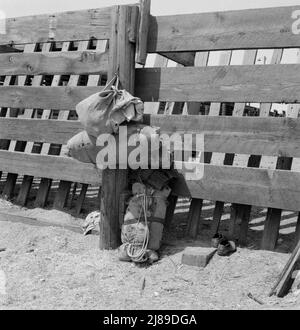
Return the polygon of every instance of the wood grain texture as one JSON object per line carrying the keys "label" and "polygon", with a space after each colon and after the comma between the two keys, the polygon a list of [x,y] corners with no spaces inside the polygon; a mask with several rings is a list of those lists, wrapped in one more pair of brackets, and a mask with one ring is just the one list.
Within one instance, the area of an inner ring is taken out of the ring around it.
{"label": "wood grain texture", "polygon": [[75,51],[73,52],[59,52],[37,53],[32,53],[0,54],[0,75],[35,75],[58,74],[105,74],[108,70],[108,54],[94,51]]}
{"label": "wood grain texture", "polygon": [[0,106],[4,107],[21,108],[34,108],[58,110],[75,110],[75,108],[78,103],[92,94],[99,92],[104,88],[102,87],[68,87],[70,86],[62,87],[48,87],[44,86],[40,87],[24,86],[25,87],[13,86],[2,86],[0,89]]}
{"label": "wood grain texture", "polygon": [[[194,162],[186,165],[203,169],[203,177],[197,180],[185,181],[183,177],[179,179],[174,187],[174,193],[184,196],[214,201],[215,200],[233,203],[266,207],[280,208],[285,210],[300,211],[300,172],[296,172],[281,170],[272,170],[256,168],[249,168],[226,166],[219,166],[207,164],[198,164]],[[191,173],[192,170],[188,170],[184,167],[178,172],[185,173]]]}
{"label": "wood grain texture", "polygon": [[151,4],[151,0],[140,0],[139,20],[138,35],[136,49],[136,62],[142,65],[145,65],[147,57],[147,45],[149,26],[150,12]]}
{"label": "wood grain texture", "polygon": [[292,6],[288,7],[283,7],[260,9],[252,9],[232,11],[206,13],[151,17],[150,22],[148,38],[148,53],[158,52],[213,50],[264,48],[295,47],[300,47],[299,36],[292,33],[292,25],[295,20],[292,16],[293,11],[300,9],[300,6]]}
{"label": "wood grain texture", "polygon": [[265,221],[263,235],[261,243],[261,249],[266,250],[272,251],[275,249],[277,241],[279,234],[280,225],[282,210],[273,208],[269,208],[267,212],[267,216]]}
{"label": "wood grain texture", "polygon": [[37,177],[59,179],[73,182],[86,183],[90,183],[101,182],[101,171],[97,170],[94,165],[82,163],[71,158],[56,156],[33,154],[27,154],[19,152],[13,152],[0,150],[0,168],[4,171],[12,173],[15,173]]}
{"label": "wood grain texture", "polygon": [[[147,119],[150,125],[160,127],[161,133],[174,134],[172,133],[185,134],[203,134],[204,138],[204,151],[213,152],[234,153],[260,155],[272,155],[296,157],[300,157],[300,120],[291,118],[278,118],[272,117],[268,118],[254,117],[226,117],[222,116],[218,117],[187,115],[189,116],[163,115],[153,115],[144,119],[146,123]],[[203,151],[201,145],[198,149],[196,143],[194,136],[193,141],[193,150],[199,149],[199,151]]]}
{"label": "wood grain texture", "polygon": [[111,19],[111,7],[85,10],[77,11],[73,11],[51,14],[27,16],[23,17],[9,18],[6,19],[6,34],[0,34],[0,44],[18,44],[53,41],[60,41],[87,40],[91,38],[102,39],[109,39],[110,35],[111,27],[110,23]]}
{"label": "wood grain texture", "polygon": [[46,143],[65,144],[72,137],[78,133],[83,129],[81,124],[77,121],[58,120],[28,119],[6,118],[0,118],[0,139],[6,139],[24,141],[30,141]]}
{"label": "wood grain texture", "polygon": [[188,225],[186,233],[190,238],[196,239],[198,233],[200,221],[201,214],[203,203],[203,199],[194,199],[196,198],[192,199],[189,211],[188,220]]}
{"label": "wood grain texture", "polygon": [[144,68],[136,69],[136,96],[140,97],[143,101],[153,102],[158,101],[194,101],[209,102],[265,102],[288,103],[300,103],[300,64],[282,64],[280,65],[248,65],[197,67],[157,68]]}
{"label": "wood grain texture", "polygon": [[[130,31],[127,27],[132,25],[132,21],[135,21],[136,10],[127,6],[115,6],[112,17],[112,32],[109,46],[110,52],[109,61],[110,61],[108,77],[112,78],[117,71],[118,73],[121,86],[131,93],[134,93],[135,65],[135,45],[130,40]],[[121,233],[119,220],[120,214],[119,202],[121,198],[121,194],[128,188],[128,170],[118,170],[104,169],[102,176],[102,183],[100,197],[100,207],[102,220],[100,223],[100,236],[99,245],[100,249],[115,249],[120,245],[121,241],[120,235]]]}

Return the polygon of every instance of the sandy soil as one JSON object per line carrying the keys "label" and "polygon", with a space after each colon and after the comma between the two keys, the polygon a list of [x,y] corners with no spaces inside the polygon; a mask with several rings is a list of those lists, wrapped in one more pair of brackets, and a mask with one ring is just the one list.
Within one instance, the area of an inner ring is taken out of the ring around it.
{"label": "sandy soil", "polygon": [[[188,246],[210,246],[209,230],[213,207],[211,203],[205,203],[202,222],[199,235],[196,241],[190,241],[183,239],[189,201],[183,200],[179,203],[170,232],[166,234],[161,253],[161,261],[150,267],[138,267],[130,263],[122,263],[118,261],[116,251],[99,251],[98,246],[98,235],[85,236],[63,228],[51,227],[40,227],[19,223],[13,223],[0,220],[0,248],[5,247],[6,251],[0,253],[0,268],[7,277],[6,294],[0,294],[0,309],[283,309],[300,308],[300,296],[291,293],[282,299],[274,297],[269,298],[268,294],[289,257],[292,245],[295,222],[295,215],[291,213],[284,215],[279,242],[276,252],[259,251],[258,247],[262,232],[265,210],[254,210],[250,227],[249,245],[245,248],[238,248],[237,252],[228,258],[215,255],[207,267],[203,269],[181,265],[181,257],[183,249]],[[14,213],[67,224],[80,225],[82,218],[75,218],[70,213],[53,210],[31,209],[20,208],[0,199],[0,211]],[[225,212],[220,230],[226,233],[229,214]],[[249,292],[263,303],[263,306],[246,296]],[[143,281],[146,285],[142,291]]]}

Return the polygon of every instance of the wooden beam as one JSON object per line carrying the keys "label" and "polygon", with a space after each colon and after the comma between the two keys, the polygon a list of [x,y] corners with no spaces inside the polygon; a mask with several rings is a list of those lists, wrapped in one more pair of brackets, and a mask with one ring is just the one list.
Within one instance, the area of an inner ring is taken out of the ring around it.
{"label": "wooden beam", "polygon": [[150,123],[150,125],[160,127],[162,133],[171,134],[175,133],[182,134],[194,134],[192,146],[192,150],[204,151],[202,146],[197,147],[196,143],[195,134],[203,134],[204,140],[204,150],[210,152],[235,153],[259,155],[273,155],[293,157],[299,157],[300,153],[299,143],[300,145],[299,135],[300,137],[300,123],[298,119],[288,118],[278,118],[272,117],[268,118],[254,117],[225,117],[196,116],[190,115],[186,116],[166,115],[152,115],[149,117],[145,117],[145,123]]}
{"label": "wooden beam", "polygon": [[136,95],[146,102],[165,101],[181,101],[186,102],[190,101],[213,102],[265,102],[288,103],[300,103],[300,65],[298,64],[283,64],[279,65],[247,65],[196,67],[154,68],[144,68],[136,69]]}
{"label": "wooden beam", "polygon": [[88,51],[60,52],[36,53],[26,53],[4,54],[0,54],[0,75],[47,75],[63,74],[67,75],[72,74],[106,74],[108,70],[108,54],[90,50]]}
{"label": "wooden beam", "polygon": [[195,239],[196,239],[198,232],[200,219],[203,203],[203,199],[192,199],[191,204],[189,211],[188,226],[187,231],[187,235],[192,238]]}
{"label": "wooden beam", "polygon": [[299,47],[299,36],[293,33],[292,26],[296,19],[292,19],[292,13],[300,8],[299,6],[290,6],[288,7],[264,8],[219,12],[164,16],[151,16],[150,21],[148,40],[148,52],[153,53],[158,52],[183,51],[205,51],[216,50],[239,49],[276,48],[295,47]]}
{"label": "wooden beam", "polygon": [[111,28],[111,7],[95,9],[72,11],[51,14],[39,15],[11,18],[7,18],[5,22],[6,26],[6,34],[0,34],[0,44],[22,44],[39,42],[60,41],[88,40],[92,38],[99,39],[109,39]]}
{"label": "wooden beam", "polygon": [[[195,162],[179,164],[181,162],[175,162],[176,166],[183,166],[178,172],[192,174],[191,167],[198,168],[199,179],[185,181],[183,177],[177,181],[173,188],[175,194],[190,197],[214,201],[215,200],[240,204],[277,208],[294,211],[299,211],[300,207],[300,201],[298,197],[300,192],[299,186],[300,184],[300,172],[296,172],[281,170],[273,170],[257,168],[250,168],[226,166],[221,166],[206,164],[199,164]],[[202,172],[204,177],[199,177]]]}
{"label": "wooden beam", "polygon": [[50,143],[61,144],[65,144],[72,137],[81,131],[82,131],[82,125],[77,121],[56,120],[32,119],[6,118],[0,118],[0,139],[4,139],[24,141],[45,142]]}
{"label": "wooden beam", "polygon": [[298,215],[296,227],[295,232],[295,246],[297,245],[300,240],[300,212]]}
{"label": "wooden beam", "polygon": [[172,222],[176,207],[178,199],[178,196],[174,195],[170,195],[168,198],[168,205],[166,210],[165,223],[165,228],[167,231],[170,227],[171,223]]}
{"label": "wooden beam", "polygon": [[103,89],[100,87],[82,87],[84,86],[74,87],[48,87],[44,86],[40,87],[24,86],[25,87],[15,86],[0,86],[0,106],[4,107],[21,108],[28,108],[30,109],[34,108],[60,110],[75,110],[76,105],[81,101],[91,95],[99,92]]}
{"label": "wooden beam", "polygon": [[2,150],[0,150],[0,169],[6,172],[15,173],[37,177],[42,177],[54,179],[59,179],[73,182],[86,183],[90,184],[101,181],[100,171],[95,169],[95,165],[82,163],[71,158],[56,156],[33,154],[28,154],[20,152],[13,152]]}
{"label": "wooden beam", "polygon": [[282,298],[287,292],[289,288],[291,277],[294,270],[299,259],[300,255],[300,241],[299,241],[286,265],[285,266],[279,277],[275,285],[272,289],[269,295],[270,296],[276,294],[277,296]]}
{"label": "wooden beam", "polygon": [[138,35],[136,49],[136,62],[142,65],[145,65],[147,57],[147,44],[149,25],[150,14],[151,4],[151,0],[140,0],[140,7],[139,22]]}
{"label": "wooden beam", "polygon": [[[130,42],[130,31],[127,27],[132,26],[132,21],[136,21],[136,11],[129,6],[115,6],[112,18],[112,32],[110,40],[110,59],[109,80],[116,73],[118,73],[122,87],[131,93],[134,93],[135,43]],[[100,226],[100,241],[99,243],[100,249],[115,249],[120,245],[121,241],[120,236],[121,230],[119,221],[120,215],[119,203],[122,192],[127,189],[128,170],[114,170],[106,168],[103,172],[102,178],[101,201],[100,207],[102,219]]]}
{"label": "wooden beam", "polygon": [[266,250],[272,251],[275,249],[279,233],[282,210],[281,209],[269,208],[267,212],[267,216],[265,222],[263,235],[261,245],[261,249]]}

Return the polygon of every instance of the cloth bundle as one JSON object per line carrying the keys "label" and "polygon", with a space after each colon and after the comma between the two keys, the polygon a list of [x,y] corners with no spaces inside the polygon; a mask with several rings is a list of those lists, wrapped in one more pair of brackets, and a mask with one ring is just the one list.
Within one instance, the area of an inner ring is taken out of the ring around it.
{"label": "cloth bundle", "polygon": [[87,133],[97,138],[100,134],[109,133],[117,133],[120,123],[127,122],[133,121],[138,122],[142,120],[144,108],[143,102],[139,98],[133,97],[128,91],[119,89],[119,81],[118,76],[115,76],[105,87],[103,91],[92,95],[82,101],[76,106],[76,110],[79,120],[84,127]]}

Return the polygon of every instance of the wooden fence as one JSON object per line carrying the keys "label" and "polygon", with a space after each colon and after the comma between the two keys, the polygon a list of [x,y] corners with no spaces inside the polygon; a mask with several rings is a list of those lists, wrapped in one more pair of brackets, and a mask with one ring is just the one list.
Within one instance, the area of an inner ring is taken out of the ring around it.
{"label": "wooden fence", "polygon": [[[0,179],[2,174],[6,182],[1,195],[10,198],[14,196],[17,179],[21,177],[22,183],[15,200],[18,204],[26,205],[34,178],[41,178],[35,200],[35,206],[45,207],[53,180],[59,180],[59,185],[54,202],[54,208],[63,208],[67,202],[72,184],[81,184],[81,190],[77,202],[77,214],[81,210],[87,189],[89,184],[101,185],[102,174],[91,164],[85,164],[63,156],[64,146],[68,140],[82,129],[75,112],[75,105],[87,96],[100,91],[102,86],[118,71],[121,83],[129,90],[133,90],[133,81],[127,77],[134,67],[130,62],[134,57],[134,48],[138,6],[116,6],[107,8],[16,18],[6,19],[6,34],[0,34],[1,53],[0,58],[0,104],[1,108],[0,119]],[[127,54],[121,54],[120,49],[127,50]]]}
{"label": "wooden fence", "polygon": [[[201,180],[177,183],[176,188],[177,195],[192,197],[189,213],[189,223],[187,233],[195,238],[199,229],[203,200],[215,201],[212,228],[212,236],[218,230],[225,202],[232,203],[229,231],[229,235],[245,244],[251,211],[251,206],[259,206],[268,208],[261,248],[273,250],[276,245],[280,224],[282,210],[300,211],[300,176],[298,138],[300,91],[300,54],[298,49],[297,60],[292,64],[281,63],[286,48],[300,48],[300,36],[292,30],[295,25],[294,12],[300,9],[299,7],[287,7],[156,17],[150,15],[147,48],[149,53],[157,53],[164,56],[156,60],[153,68],[136,68],[136,94],[146,102],[157,102],[147,106],[151,113],[150,123],[160,127],[164,133],[204,133],[205,139],[204,154],[204,176]],[[285,118],[269,117],[273,103],[284,103],[288,104]],[[272,52],[270,62],[266,65],[257,65],[258,53],[262,48]],[[260,104],[259,117],[248,117],[245,108],[251,102]],[[243,51],[242,65],[230,65],[234,51]],[[208,65],[210,58],[217,51],[221,51],[218,64]],[[300,217],[297,218],[296,240],[300,239]],[[176,67],[167,67],[166,57],[178,63]],[[174,210],[177,198],[173,196],[170,214]]]}
{"label": "wooden fence", "polygon": [[[189,214],[188,234],[195,238],[199,229],[203,200],[215,201],[212,225],[212,234],[218,230],[225,202],[232,203],[229,233],[234,238],[238,224],[240,228],[238,236],[240,242],[245,243],[252,206],[268,207],[262,244],[263,249],[274,249],[277,240],[282,210],[300,211],[299,133],[300,73],[299,63],[283,64],[281,60],[286,48],[300,48],[300,35],[291,31],[295,21],[292,15],[300,6],[156,17],[149,15],[149,3],[142,1],[142,10],[138,17],[138,6],[120,6],[101,9],[10,19],[6,20],[7,33],[0,36],[0,75],[2,83],[0,90],[0,140],[0,170],[8,173],[3,194],[9,196],[13,194],[18,175],[25,175],[16,201],[25,206],[34,176],[42,178],[36,198],[36,205],[44,207],[53,179],[61,179],[54,207],[64,207],[73,181],[82,184],[82,189],[78,203],[80,211],[88,184],[101,181],[99,174],[92,165],[82,164],[61,155],[61,146],[81,129],[74,113],[75,105],[86,96],[96,92],[115,71],[119,72],[123,86],[151,104],[152,114],[146,120],[167,133],[205,133],[205,149],[196,152],[205,151],[204,178],[194,181],[179,180],[174,188],[175,195],[170,199],[169,216],[175,208],[177,196],[187,196],[192,198]],[[108,221],[103,222],[103,231],[108,237],[101,237],[101,247],[117,247],[119,233],[117,204],[121,190],[126,186],[126,172],[105,170],[102,176],[102,206]],[[134,54],[138,38],[139,63],[144,61],[143,44],[147,53],[159,54],[154,68],[141,67],[134,69]],[[268,117],[273,103],[288,103],[287,118]],[[268,65],[255,65],[259,49],[269,49],[273,53]],[[259,117],[244,116],[249,102],[260,103]],[[230,65],[233,52],[244,50],[242,65]],[[217,67],[208,65],[210,57],[216,51],[222,51]],[[165,67],[168,59],[178,62],[176,67]],[[300,236],[300,221],[298,221],[296,238]]]}

